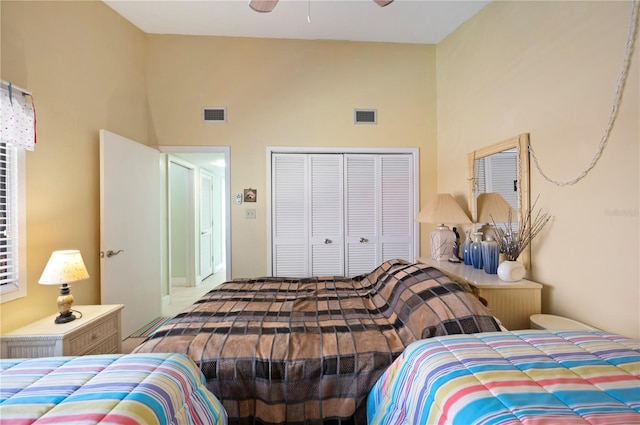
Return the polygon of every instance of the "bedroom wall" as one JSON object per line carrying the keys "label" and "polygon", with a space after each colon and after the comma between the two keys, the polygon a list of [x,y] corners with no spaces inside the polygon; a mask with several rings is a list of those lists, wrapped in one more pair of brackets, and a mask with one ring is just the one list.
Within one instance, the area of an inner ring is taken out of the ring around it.
{"label": "bedroom wall", "polygon": [[[467,196],[466,153],[527,131],[545,172],[556,180],[571,180],[584,170],[593,157],[608,120],[627,37],[631,8],[631,2],[492,2],[437,46],[438,108],[438,190]],[[639,214],[639,51],[637,40],[634,55],[618,117],[603,155],[591,174],[573,186],[559,187],[546,181],[532,165],[531,178],[532,201],[539,195],[538,206],[553,216],[552,224],[533,242],[532,279],[543,284],[543,312],[571,317],[599,328],[636,338],[640,337]]]}
{"label": "bedroom wall", "polygon": [[[244,220],[244,208],[232,204],[233,277],[266,274],[265,146],[419,147],[421,199],[436,190],[435,47],[414,45],[195,37],[147,36],[99,1],[0,1],[1,29],[1,77],[35,93],[38,122],[38,144],[35,152],[27,154],[27,219],[28,297],[0,305],[0,332],[6,332],[57,311],[55,304],[58,288],[36,284],[52,250],[75,247],[82,251],[91,279],[72,286],[76,305],[100,302],[99,263],[99,178],[98,131],[101,127],[149,145],[231,145],[232,195],[247,187],[258,188],[257,220]],[[227,125],[202,124],[200,116],[202,106],[227,106],[229,121]],[[379,109],[378,126],[353,126],[352,115],[354,107]],[[423,252],[427,249],[429,226],[421,226]]]}
{"label": "bedroom wall", "polygon": [[0,305],[0,332],[5,332],[57,311],[55,300],[60,290],[56,287],[38,285],[37,282],[52,250],[75,248],[81,251],[91,279],[71,285],[76,304],[95,304],[100,302],[99,267],[99,128],[106,128],[121,135],[143,142],[147,140],[147,115],[145,81],[145,35],[101,2],[4,1],[0,2],[1,24],[1,77],[34,93],[37,117],[37,143],[35,151],[27,153],[27,297]]}
{"label": "bedroom wall", "polygon": [[[151,143],[161,145],[230,145],[231,194],[242,193],[244,188],[257,188],[259,201],[249,206],[257,210],[257,219],[244,219],[246,204],[238,205],[231,199],[232,273],[233,278],[265,275],[267,271],[266,172],[266,146],[394,147],[419,147],[421,200],[436,189],[436,146],[435,46],[395,44],[156,35],[149,35],[147,48],[148,90]],[[379,115],[378,125],[353,125],[353,108],[376,108]],[[201,122],[202,107],[227,107],[228,120],[226,124]],[[422,226],[422,252],[428,251],[428,226]]]}

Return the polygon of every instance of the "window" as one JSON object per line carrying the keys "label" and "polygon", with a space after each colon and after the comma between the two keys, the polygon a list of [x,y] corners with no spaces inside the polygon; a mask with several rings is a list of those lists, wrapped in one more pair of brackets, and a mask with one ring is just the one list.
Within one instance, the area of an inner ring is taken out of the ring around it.
{"label": "window", "polygon": [[25,191],[25,151],[10,144],[0,143],[0,299],[2,303],[26,296],[27,283],[26,278],[26,234]]}
{"label": "window", "polygon": [[26,201],[25,150],[33,151],[36,143],[35,118],[35,108],[32,95],[24,90],[5,81],[0,81],[0,120],[3,124],[0,128],[0,304],[26,296],[27,290],[26,265]]}

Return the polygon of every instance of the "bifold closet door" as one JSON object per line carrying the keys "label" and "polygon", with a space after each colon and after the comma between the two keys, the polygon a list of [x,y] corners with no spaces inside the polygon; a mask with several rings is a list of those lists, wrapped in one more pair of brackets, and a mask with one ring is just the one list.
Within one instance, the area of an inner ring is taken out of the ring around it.
{"label": "bifold closet door", "polygon": [[353,276],[371,271],[384,261],[397,258],[413,261],[414,230],[413,203],[414,178],[411,155],[401,154],[272,154],[272,272],[274,276],[293,277],[344,275]]}
{"label": "bifold closet door", "polygon": [[410,155],[395,154],[383,155],[369,155],[355,154],[345,156],[345,275],[352,276],[371,271],[384,261],[397,258],[413,261],[413,176],[412,159]]}
{"label": "bifold closet door", "polygon": [[272,236],[273,276],[296,277],[334,275],[344,275],[343,188],[343,156],[338,154],[274,154],[272,158]]}

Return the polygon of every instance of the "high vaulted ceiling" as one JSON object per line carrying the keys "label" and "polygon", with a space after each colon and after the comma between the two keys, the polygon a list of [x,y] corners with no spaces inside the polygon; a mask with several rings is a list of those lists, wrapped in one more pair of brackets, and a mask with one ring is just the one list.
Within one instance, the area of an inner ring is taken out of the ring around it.
{"label": "high vaulted ceiling", "polygon": [[271,13],[260,13],[250,9],[248,0],[102,0],[121,15],[146,33],[296,39],[337,40],[404,43],[437,44],[451,32],[488,4],[491,0],[396,0],[382,8],[372,0],[280,0]]}

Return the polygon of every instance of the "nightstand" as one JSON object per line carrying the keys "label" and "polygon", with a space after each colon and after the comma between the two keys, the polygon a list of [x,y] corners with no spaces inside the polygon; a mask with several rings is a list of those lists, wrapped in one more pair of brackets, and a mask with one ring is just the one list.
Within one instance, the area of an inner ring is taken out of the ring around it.
{"label": "nightstand", "polygon": [[121,311],[124,305],[83,305],[73,306],[73,310],[81,312],[83,316],[71,322],[62,324],[55,324],[54,321],[59,313],[50,316],[0,336],[1,358],[31,358],[40,357],[119,353],[122,347],[121,324]]}
{"label": "nightstand", "polygon": [[541,313],[541,295],[542,285],[525,279],[515,282],[506,282],[499,279],[497,275],[487,274],[481,269],[476,269],[463,263],[453,263],[446,261],[437,261],[430,258],[421,257],[416,259],[417,262],[427,264],[440,270],[454,281],[468,284],[474,294],[478,295],[487,300],[488,306],[494,316],[498,318],[508,330],[529,329],[531,328],[529,319],[531,315]]}

